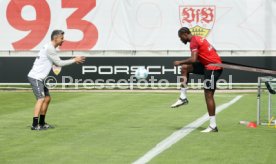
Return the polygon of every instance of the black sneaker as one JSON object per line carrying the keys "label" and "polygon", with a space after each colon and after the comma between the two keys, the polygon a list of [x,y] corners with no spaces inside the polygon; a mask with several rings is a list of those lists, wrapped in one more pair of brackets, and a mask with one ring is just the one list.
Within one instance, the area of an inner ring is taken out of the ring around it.
{"label": "black sneaker", "polygon": [[172,106],[171,104],[171,108],[175,108],[180,106],[188,104],[189,102],[187,98],[183,99],[179,98]]}
{"label": "black sneaker", "polygon": [[35,126],[31,126],[31,130],[45,130],[39,125]]}

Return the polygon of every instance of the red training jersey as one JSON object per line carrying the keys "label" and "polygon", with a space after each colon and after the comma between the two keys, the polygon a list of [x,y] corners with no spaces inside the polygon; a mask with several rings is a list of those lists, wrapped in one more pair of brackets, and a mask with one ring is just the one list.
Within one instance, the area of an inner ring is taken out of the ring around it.
{"label": "red training jersey", "polygon": [[198,61],[204,65],[206,70],[218,70],[223,69],[220,67],[212,66],[208,66],[208,64],[215,63],[222,63],[221,59],[214,48],[213,47],[205,38],[198,36],[193,36],[191,39],[190,44],[190,48],[191,52],[198,52]]}

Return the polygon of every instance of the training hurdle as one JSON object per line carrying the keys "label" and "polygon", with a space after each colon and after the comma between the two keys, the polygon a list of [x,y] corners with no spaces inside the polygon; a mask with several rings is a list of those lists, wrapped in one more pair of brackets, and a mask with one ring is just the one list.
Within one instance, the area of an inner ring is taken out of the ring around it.
{"label": "training hurdle", "polygon": [[[276,93],[275,92],[276,78],[275,77],[267,76],[265,77],[258,77],[258,85],[257,102],[257,125],[270,125],[273,120],[275,124],[274,116],[272,116],[272,95]],[[261,120],[261,113],[262,109],[261,105],[262,99],[262,84],[266,84],[265,85],[268,90],[268,100],[267,117],[267,122],[263,122],[263,120]]]}
{"label": "training hurdle", "polygon": [[[271,76],[267,76],[265,77],[258,77],[258,86],[257,105],[257,125],[271,125],[272,121],[275,125],[275,129],[276,127],[276,121],[272,115],[271,117],[272,105],[272,94],[276,94],[276,78],[275,78]],[[261,73],[265,74],[276,75],[276,71],[274,70],[267,69],[249,66],[233,63],[228,62],[224,62],[222,63],[218,63],[208,64],[211,66],[215,66],[222,67],[228,69],[232,69],[236,70],[252,72]],[[268,90],[268,121],[266,122],[262,122],[261,124],[261,102],[262,84],[264,83]]]}

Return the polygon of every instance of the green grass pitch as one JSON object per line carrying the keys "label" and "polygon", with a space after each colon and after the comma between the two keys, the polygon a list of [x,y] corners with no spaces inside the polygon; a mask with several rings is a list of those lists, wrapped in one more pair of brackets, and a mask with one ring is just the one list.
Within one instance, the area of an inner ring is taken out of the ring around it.
{"label": "green grass pitch", "polygon": [[[31,125],[35,100],[32,92],[0,92],[0,163],[18,163],[22,164],[41,163],[76,163],[117,164],[132,163],[147,152],[157,144],[175,131],[192,122],[206,113],[206,107],[202,93],[189,93],[190,104],[175,110],[168,108],[176,99],[179,93],[117,93],[113,92],[101,93],[64,93],[52,92],[52,101],[45,121],[56,127],[45,131],[32,131],[27,127]],[[254,129],[250,129],[238,124],[240,120],[256,121],[256,93],[244,94],[230,93],[216,93],[216,100],[217,106],[230,101],[237,95],[244,95],[239,101],[217,115],[217,122],[219,129],[219,133],[203,134],[199,131],[208,126],[208,122],[191,133],[149,162],[156,164],[198,164],[202,163],[219,164],[223,163],[232,164],[259,163],[276,163],[276,129],[263,126]]]}

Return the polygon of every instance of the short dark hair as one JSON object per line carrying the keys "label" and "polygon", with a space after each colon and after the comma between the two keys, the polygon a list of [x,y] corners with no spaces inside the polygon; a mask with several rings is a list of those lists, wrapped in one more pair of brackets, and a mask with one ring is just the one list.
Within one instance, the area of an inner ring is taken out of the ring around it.
{"label": "short dark hair", "polygon": [[179,29],[178,34],[178,35],[182,35],[183,33],[190,34],[191,34],[191,30],[190,32],[189,28],[185,27],[183,27]]}
{"label": "short dark hair", "polygon": [[51,40],[53,40],[55,36],[60,35],[64,35],[64,31],[60,30],[54,30],[51,35]]}

